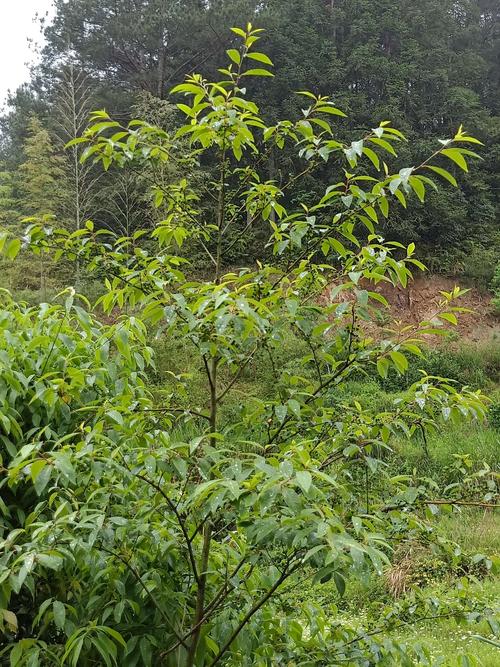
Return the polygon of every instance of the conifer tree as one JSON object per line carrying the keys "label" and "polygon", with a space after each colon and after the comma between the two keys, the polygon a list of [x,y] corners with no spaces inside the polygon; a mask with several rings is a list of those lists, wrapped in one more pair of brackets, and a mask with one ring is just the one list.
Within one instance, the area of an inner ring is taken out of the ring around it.
{"label": "conifer tree", "polygon": [[[37,117],[33,116],[29,123],[29,133],[24,145],[24,161],[20,166],[18,172],[20,199],[20,209],[24,217],[43,218],[50,216],[57,218],[62,211],[64,200],[67,195],[64,165],[64,158],[57,154],[51,137],[48,131]],[[42,255],[37,258],[27,256],[21,272],[22,287],[33,288],[39,288],[44,301],[47,295],[46,277],[47,273]],[[58,224],[66,222],[58,218]],[[36,270],[33,269],[36,261]]]}
{"label": "conifer tree", "polygon": [[19,187],[22,195],[21,204],[21,211],[27,216],[57,215],[61,210],[65,196],[64,185],[64,158],[57,154],[51,137],[48,131],[42,124],[38,118],[34,116],[29,121],[29,133],[24,146],[24,161],[19,168]]}

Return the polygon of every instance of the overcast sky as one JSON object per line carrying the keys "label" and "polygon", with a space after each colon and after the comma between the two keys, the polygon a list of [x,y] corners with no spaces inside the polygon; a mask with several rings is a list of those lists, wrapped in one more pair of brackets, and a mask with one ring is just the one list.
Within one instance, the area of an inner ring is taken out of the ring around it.
{"label": "overcast sky", "polygon": [[33,21],[36,14],[45,15],[47,11],[52,16],[52,0],[0,0],[1,7],[0,28],[0,107],[2,107],[9,89],[14,90],[27,79],[29,75],[26,63],[36,61],[36,55],[27,40],[31,38],[40,46],[43,41],[39,25]]}

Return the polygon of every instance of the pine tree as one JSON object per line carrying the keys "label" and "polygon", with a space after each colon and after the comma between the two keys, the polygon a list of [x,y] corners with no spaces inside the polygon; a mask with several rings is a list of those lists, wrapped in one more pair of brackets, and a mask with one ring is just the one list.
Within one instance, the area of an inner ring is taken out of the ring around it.
{"label": "pine tree", "polygon": [[21,210],[25,216],[34,216],[38,217],[46,215],[56,216],[61,212],[66,194],[65,183],[64,158],[56,153],[51,136],[36,116],[30,118],[29,127],[29,133],[24,146],[24,161],[19,168],[19,189],[22,195]]}
{"label": "pine tree", "polygon": [[[52,216],[57,219],[59,214],[63,211],[63,204],[67,194],[64,165],[64,158],[57,154],[50,134],[37,117],[33,116],[29,123],[29,133],[24,146],[24,161],[20,166],[18,171],[20,199],[20,208],[24,216],[37,218]],[[25,256],[26,264],[23,268],[22,275],[18,277],[22,282],[22,287],[32,288],[39,288],[43,299],[47,298],[47,272],[44,264],[45,260],[41,254],[38,258]],[[33,272],[33,265],[36,260],[37,268]],[[65,223],[59,217],[58,224]],[[56,277],[51,270],[51,277]]]}

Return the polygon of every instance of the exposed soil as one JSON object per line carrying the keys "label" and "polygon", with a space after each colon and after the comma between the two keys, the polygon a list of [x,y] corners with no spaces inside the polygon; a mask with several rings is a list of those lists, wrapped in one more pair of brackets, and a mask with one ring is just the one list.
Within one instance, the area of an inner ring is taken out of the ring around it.
{"label": "exposed soil", "polygon": [[[456,285],[461,283],[456,279],[437,276],[427,276],[414,279],[405,290],[396,288],[386,283],[381,283],[376,290],[385,296],[390,305],[392,318],[406,324],[414,324],[418,322],[431,319],[437,309],[437,305],[442,298],[440,291],[451,292]],[[500,345],[500,318],[494,314],[491,301],[491,295],[473,288],[453,304],[474,311],[470,313],[464,313],[458,314],[458,325],[453,328],[461,339],[479,343],[498,338]]]}

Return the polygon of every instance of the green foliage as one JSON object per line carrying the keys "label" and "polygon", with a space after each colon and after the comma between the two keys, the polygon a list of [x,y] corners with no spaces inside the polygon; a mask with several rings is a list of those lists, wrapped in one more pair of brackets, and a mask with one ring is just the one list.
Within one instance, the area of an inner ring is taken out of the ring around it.
{"label": "green foliage", "polygon": [[[169,120],[158,116],[159,107],[172,105],[169,89],[201,65],[213,77],[227,47],[233,67],[238,55],[236,36],[222,40],[237,19],[255,21],[268,30],[267,56],[253,60],[253,69],[267,69],[266,57],[277,65],[277,77],[247,77],[256,102],[265,104],[267,122],[300,114],[300,102],[294,94],[308,83],[314,92],[325,91],[350,115],[338,124],[337,135],[346,140],[354,128],[370,128],[373,119],[391,118],[413,141],[399,149],[400,165],[416,163],[435,141],[451,134],[461,121],[486,144],[483,163],[461,178],[458,192],[453,188],[462,167],[453,161],[445,190],[428,196],[425,205],[415,202],[410,208],[393,211],[380,228],[384,235],[404,243],[417,242],[432,271],[464,274],[486,286],[492,266],[481,253],[499,254],[497,226],[499,205],[500,137],[498,68],[499,16],[494,0],[380,0],[290,0],[286,2],[247,0],[219,0],[212,2],[189,0],[169,4],[162,0],[81,0],[72,3],[56,2],[54,25],[44,25],[46,44],[41,63],[30,83],[19,90],[10,100],[9,112],[1,119],[3,156],[13,172],[19,166],[29,117],[34,114],[47,119],[47,127],[58,134],[61,126],[60,82],[70,63],[83,64],[97,108],[119,109],[122,118],[136,116],[167,129]],[[122,214],[117,221],[115,205],[109,213],[107,203],[121,201],[120,179],[109,173],[106,197],[100,198],[101,190],[90,178],[89,188],[96,199],[90,209],[97,224],[116,230],[125,227]],[[241,264],[245,257],[260,257],[261,229],[254,226],[224,255],[229,263]],[[289,195],[295,202],[313,199],[330,184],[327,168],[317,171],[314,178],[290,185]],[[266,157],[266,179],[279,181],[294,171],[295,154],[287,147]],[[192,247],[189,256],[206,270],[207,260]],[[372,164],[367,151],[368,170],[377,171],[377,156]],[[212,156],[205,154],[203,169],[213,166]],[[443,157],[432,168],[447,168],[448,159]],[[141,209],[142,217],[150,219],[151,211]],[[138,94],[142,111],[136,112]]]}
{"label": "green foliage", "polygon": [[390,391],[399,391],[407,388],[420,377],[420,368],[424,369],[429,375],[435,375],[449,378],[461,385],[468,385],[475,388],[479,388],[498,384],[500,380],[500,353],[497,346],[494,342],[490,344],[481,344],[476,346],[464,344],[457,346],[446,345],[426,349],[424,356],[417,361],[406,375],[399,375],[395,372],[391,372],[387,378],[380,380],[383,389]]}
{"label": "green foliage", "polygon": [[[29,120],[28,135],[23,147],[23,160],[13,178],[5,179],[7,187],[6,197],[0,201],[0,228],[9,232],[11,236],[18,237],[22,226],[21,220],[30,216],[36,216],[38,220],[45,216],[47,222],[61,212],[65,195],[64,178],[64,159],[56,153],[50,134],[35,116]],[[47,295],[47,290],[61,279],[62,264],[55,270],[48,272],[44,262],[36,261],[32,254],[23,251],[21,261],[14,267],[11,262],[2,263],[6,278],[1,287],[16,290],[38,290],[44,299]],[[11,239],[10,243],[19,243],[19,238]],[[7,252],[7,260],[11,258]],[[15,254],[20,251],[18,246]]]}
{"label": "green foliage", "polygon": [[[28,307],[14,302],[3,292],[0,313],[0,394],[1,405],[0,460],[4,473],[1,483],[2,543],[0,600],[7,637],[22,636],[25,627],[37,627],[44,617],[49,626],[34,639],[21,641],[11,654],[11,664],[22,664],[27,650],[31,660],[52,660],[56,659],[44,640],[66,629],[68,650],[73,643],[72,656],[76,655],[76,646],[107,646],[111,655],[116,651],[113,643],[122,641],[114,630],[106,627],[86,627],[91,601],[85,589],[85,578],[92,575],[95,563],[62,536],[60,529],[74,519],[72,500],[85,491],[86,482],[76,462],[83,457],[93,459],[91,478],[98,481],[104,463],[86,435],[95,421],[94,412],[104,406],[110,420],[119,415],[120,407],[133,401],[139,406],[146,396],[141,378],[144,367],[150,360],[150,351],[144,344],[144,330],[140,324],[128,321],[107,327],[92,319],[85,308],[75,303],[73,294],[69,292],[63,306]],[[80,576],[78,586],[66,587],[77,562]],[[79,448],[73,449],[75,438],[81,440]],[[32,611],[34,607],[40,611],[35,619]]]}
{"label": "green foliage", "polygon": [[[92,419],[96,404],[138,399],[144,394],[141,373],[150,356],[149,349],[144,349],[144,358],[132,348],[136,339],[144,342],[144,332],[139,323],[122,322],[114,326],[103,326],[90,317],[86,309],[74,303],[74,296],[70,290],[63,306],[43,304],[33,307],[13,302],[7,293],[2,293],[1,328],[1,390],[2,409],[1,462],[11,470],[2,483],[8,494],[16,494],[19,487],[22,493],[32,483],[39,497],[50,481],[76,482],[68,448],[64,443]],[[24,507],[19,497],[10,508],[4,495],[4,519],[23,522],[32,506]],[[32,492],[28,502],[35,502]],[[54,459],[50,460],[49,452],[53,453]]]}
{"label": "green foliage", "polygon": [[500,313],[500,261],[496,266],[495,271],[491,285],[494,293],[493,304],[495,308],[497,313]]}
{"label": "green foliage", "polygon": [[64,175],[63,168],[63,159],[56,154],[49,132],[45,129],[37,118],[33,117],[29,124],[29,133],[24,146],[24,160],[20,166],[19,171],[20,181],[18,185],[22,196],[22,209],[25,217],[31,216],[54,215],[60,210],[64,194],[61,181]]}
{"label": "green foliage", "polygon": [[500,403],[496,402],[489,407],[488,416],[489,423],[492,427],[498,431],[500,431]]}
{"label": "green foliage", "polygon": [[[495,627],[494,611],[463,594],[444,602],[418,593],[382,608],[373,632],[339,622],[312,603],[290,611],[280,604],[281,594],[311,572],[315,583],[333,582],[341,597],[349,577],[382,576],[395,545],[407,540],[432,542],[436,551],[454,557],[455,545],[435,539],[429,523],[437,512],[472,501],[493,505],[497,497],[489,470],[471,471],[462,457],[455,463],[460,481],[443,489],[425,476],[393,474],[388,466],[395,438],[414,438],[439,424],[484,418],[487,401],[479,391],[456,386],[444,377],[423,374],[396,403],[375,413],[341,390],[352,379],[375,368],[383,379],[393,370],[406,375],[413,356],[422,354],[422,336],[440,333],[460,315],[458,287],[443,296],[432,318],[376,341],[362,327],[389,305],[372,287],[384,280],[404,288],[420,264],[413,245],[384,240],[376,229],[399,205],[421,200],[451,173],[433,162],[466,170],[476,154],[467,147],[478,142],[461,128],[412,167],[387,166],[405,136],[387,121],[346,141],[335,130],[342,113],[329,97],[301,91],[302,116],[271,123],[247,93],[254,78],[272,79],[271,60],[255,47],[261,32],[250,25],[232,32],[239,38],[216,82],[195,74],[173,89],[186,124],[169,131],[138,119],[123,125],[102,110],[93,112],[88,130],[69,145],[84,147],[83,156],[107,170],[142,166],[150,172],[171,163],[180,177],[151,187],[151,201],[165,212],[154,228],[118,236],[89,222],[81,230],[50,229],[36,220],[26,230],[25,244],[40,256],[65,257],[104,277],[106,290],[97,303],[116,324],[104,327],[70,302],[63,308],[19,311],[25,337],[47,320],[48,336],[35,335],[31,346],[3,331],[6,364],[19,357],[31,369],[24,384],[10,388],[4,409],[7,484],[12,491],[35,498],[41,475],[50,475],[34,505],[17,517],[17,499],[6,512],[17,520],[5,532],[0,574],[7,639],[1,649],[12,665],[77,664],[194,666],[300,664],[429,664],[429,653],[391,641],[387,634],[406,623],[446,614],[472,623],[486,618]],[[171,343],[170,390],[148,396],[142,378],[150,358],[146,330]],[[261,261],[227,272],[225,258],[254,226],[262,230]],[[237,391],[256,358],[267,358],[273,379],[264,393]],[[326,168],[333,177],[325,190],[296,205],[288,190]],[[294,154],[294,169],[285,183],[266,178],[268,151]],[[211,270],[201,277],[184,252],[188,242],[204,253]],[[301,341],[299,359],[283,358],[291,334]],[[189,175],[210,160],[211,184]],[[10,405],[19,399],[24,408],[22,424]],[[178,349],[191,360],[192,373],[185,373]],[[19,249],[3,236],[4,247],[14,256]],[[8,307],[5,319],[16,318],[16,307]],[[331,288],[328,304],[316,298]],[[365,173],[380,166],[379,179]],[[232,410],[223,411],[232,395]]]}

